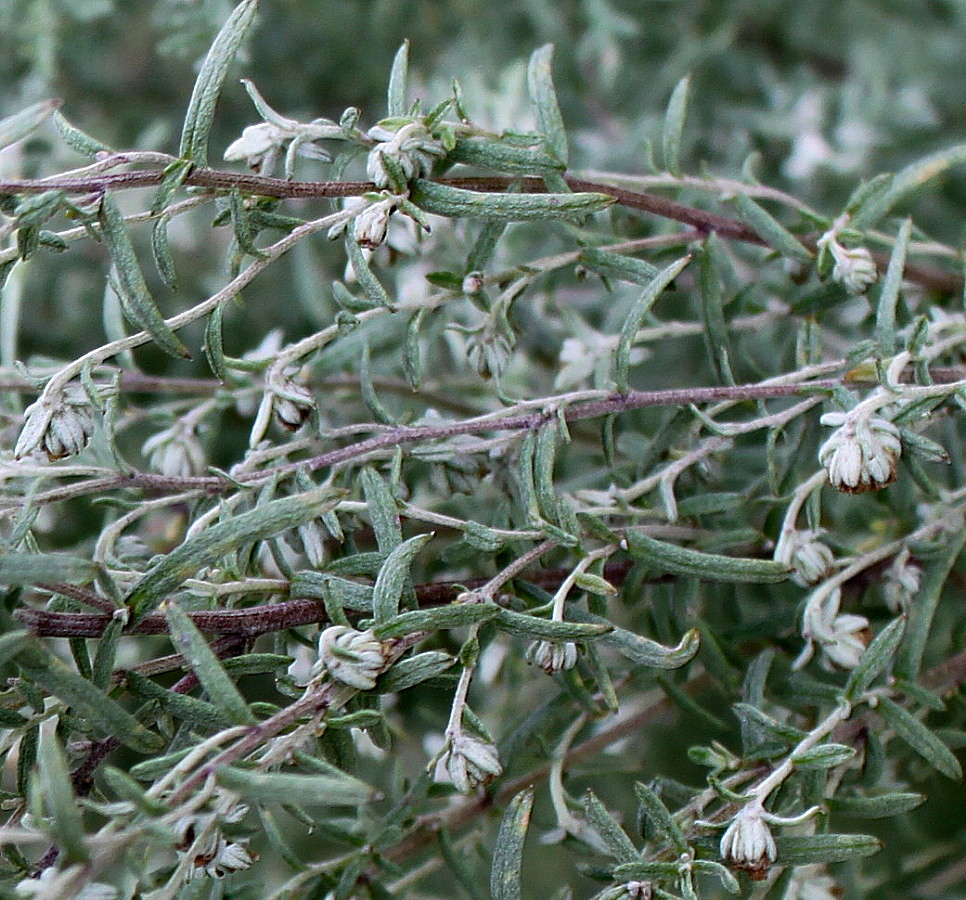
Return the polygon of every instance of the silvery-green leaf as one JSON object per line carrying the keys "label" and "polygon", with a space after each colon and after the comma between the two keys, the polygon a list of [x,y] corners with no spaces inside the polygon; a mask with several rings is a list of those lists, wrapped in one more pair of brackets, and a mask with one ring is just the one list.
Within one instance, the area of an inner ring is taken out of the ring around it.
{"label": "silvery-green leaf", "polygon": [[302,774],[282,772],[258,772],[225,765],[216,772],[216,781],[250,801],[299,806],[334,806],[367,804],[378,797],[376,789],[349,775],[341,772]]}
{"label": "silvery-green leaf", "polygon": [[905,709],[887,698],[880,696],[876,709],[885,722],[894,730],[896,734],[938,771],[950,778],[958,781],[962,779],[962,769],[958,760],[949,748],[925,725]]}
{"label": "silvery-green leaf", "polygon": [[259,0],[243,0],[234,9],[214,40],[202,64],[195,82],[186,114],[181,137],[179,156],[200,166],[207,166],[208,141],[214,117],[215,108],[229,68],[254,18]]}
{"label": "silvery-green leaf", "polygon": [[876,309],[875,334],[883,357],[891,356],[897,350],[896,327],[896,308],[898,303],[912,227],[912,219],[906,218],[900,228],[890,256],[886,274],[882,282]]}
{"label": "silvery-green leaf", "polygon": [[84,829],[81,811],[71,783],[70,774],[55,731],[51,729],[42,736],[39,749],[39,785],[43,792],[43,802],[53,821],[52,832],[57,844],[64,852],[67,862],[87,863],[91,857],[84,841]]}
{"label": "silvery-green leaf", "polygon": [[894,178],[893,173],[882,173],[862,182],[853,190],[846,204],[845,211],[850,216],[850,225],[856,229],[863,230],[873,227],[881,217],[884,211],[882,202],[891,188]]}
{"label": "silvery-green leaf", "polygon": [[904,618],[897,618],[882,630],[864,651],[858,665],[851,671],[843,692],[844,699],[851,703],[856,701],[872,684],[879,674],[883,672],[892,661],[904,634],[906,622]]}
{"label": "silvery-green leaf", "polygon": [[56,99],[48,99],[34,104],[12,115],[0,120],[0,150],[28,136],[54,114],[63,101]]}
{"label": "silvery-green leaf", "polygon": [[585,247],[580,251],[579,264],[604,277],[625,281],[644,286],[651,282],[660,270],[652,264],[628,255],[592,247]]}
{"label": "silvery-green leaf", "polygon": [[488,193],[472,191],[422,179],[412,181],[410,200],[427,212],[452,218],[474,218],[504,221],[532,221],[573,218],[601,211],[616,202],[610,195],[598,193]]}
{"label": "silvery-green leaf", "polygon": [[393,665],[387,672],[380,676],[377,682],[376,691],[380,693],[394,693],[403,691],[443,673],[455,665],[456,659],[449,654],[442,651],[427,651],[403,659]]}
{"label": "silvery-green leaf", "polygon": [[907,792],[893,792],[869,797],[847,797],[839,795],[832,796],[824,801],[831,812],[857,818],[891,818],[918,807],[927,799],[923,794]]}
{"label": "silvery-green leaf", "polygon": [[667,171],[674,175],[680,175],[680,145],[687,112],[688,96],[691,76],[687,75],[676,84],[668,103],[663,124],[662,145],[664,166]]}
{"label": "silvery-green leaf", "polygon": [[804,262],[812,261],[812,253],[790,232],[760,205],[745,193],[738,193],[733,199],[739,218],[762,238],[769,247],[786,257]]}
{"label": "silvery-green leaf", "polygon": [[57,109],[52,116],[52,120],[65,144],[79,154],[93,158],[99,154],[111,152],[111,148],[99,140],[88,135],[71,123]]}
{"label": "silvery-green leaf", "polygon": [[613,627],[608,623],[595,624],[564,621],[554,621],[524,614],[502,608],[493,620],[499,629],[508,633],[537,640],[546,640],[560,642],[591,640],[611,631]]}
{"label": "silvery-green leaf", "polygon": [[168,601],[162,606],[173,643],[193,671],[215,707],[235,724],[253,724],[255,719],[243,697],[202,634],[189,617],[175,602]]}
{"label": "silvery-green leaf", "polygon": [[622,327],[619,342],[615,352],[614,377],[619,391],[627,391],[631,348],[648,312],[664,290],[683,270],[691,260],[691,256],[685,256],[669,265],[659,272],[648,284],[635,302]]}
{"label": "silvery-green leaf", "polygon": [[528,66],[527,79],[529,96],[536,115],[538,129],[543,136],[548,150],[562,167],[566,167],[568,160],[568,150],[567,137],[559,107],[553,82],[551,67],[554,48],[552,44],[546,44],[532,53]]}
{"label": "silvery-green leaf", "polygon": [[219,381],[224,382],[227,377],[227,371],[223,346],[222,331],[222,306],[217,306],[209,315],[206,323],[203,350],[212,372]]}
{"label": "silvery-green leaf", "polygon": [[480,136],[458,138],[448,158],[452,162],[518,175],[537,174],[550,170],[557,170],[561,168],[561,163],[541,146],[521,146],[504,141]]}
{"label": "silvery-green leaf", "polygon": [[720,863],[710,860],[695,860],[692,864],[693,871],[697,874],[708,875],[718,878],[722,885],[729,893],[734,894],[740,893],[741,889],[738,881],[728,868]]}
{"label": "silvery-green leaf", "polygon": [[99,773],[100,777],[107,786],[118,798],[132,803],[151,817],[163,815],[169,808],[163,803],[153,798],[149,797],[140,784],[125,771],[110,765],[100,767]]}
{"label": "silvery-green leaf", "polygon": [[211,702],[171,691],[131,670],[126,675],[127,685],[134,694],[149,700],[154,700],[167,713],[201,731],[217,731],[239,723]]}
{"label": "silvery-green leaf", "polygon": [[872,855],[882,849],[882,844],[877,838],[870,835],[854,834],[816,834],[814,835],[776,835],[775,840],[777,847],[777,862],[782,865],[806,865],[812,863],[829,864]]}
{"label": "silvery-green leaf", "polygon": [[407,94],[409,41],[404,40],[395,55],[390,73],[388,89],[388,109],[387,116],[392,117],[404,117],[407,112],[406,98]]}
{"label": "silvery-green leaf", "polygon": [[788,567],[774,560],[725,556],[693,550],[664,542],[638,532],[629,531],[626,536],[628,551],[631,556],[644,562],[658,571],[701,578],[705,580],[744,583],[773,583],[787,580],[790,571]]}
{"label": "silvery-green leaf", "polygon": [[798,768],[807,769],[827,769],[841,764],[855,756],[856,751],[852,748],[844,745],[833,743],[824,743],[801,752],[792,754],[791,759]]}
{"label": "silvery-green leaf", "polygon": [[319,515],[321,508],[334,505],[338,500],[338,494],[326,487],[317,490],[265,502],[250,510],[210,526],[172,550],[151,567],[132,587],[126,599],[131,612],[131,624],[136,624],[152,611],[172,592],[202,567],[240,545],[269,538],[299,525]]}
{"label": "silvery-green leaf", "polygon": [[623,829],[593,792],[589,790],[582,797],[583,812],[588,822],[604,843],[612,857],[619,863],[632,863],[639,859],[640,853]]}
{"label": "silvery-green leaf", "polygon": [[372,306],[384,308],[394,312],[396,308],[384,287],[372,271],[368,260],[360,245],[347,233],[345,244],[347,254],[358,283]]}
{"label": "silvery-green leaf", "polygon": [[428,609],[413,610],[400,613],[374,627],[373,631],[379,640],[384,640],[401,637],[407,634],[423,631],[430,632],[480,624],[494,618],[499,612],[499,608],[494,604],[454,604]]}
{"label": "silvery-green leaf", "polygon": [[45,583],[67,582],[77,584],[86,584],[93,580],[97,572],[97,565],[90,560],[57,553],[31,553],[15,551],[0,554],[0,584],[11,586],[23,586]]}
{"label": "silvery-green leaf", "polygon": [[756,731],[762,731],[771,738],[789,746],[795,745],[805,737],[806,733],[794,727],[780,721],[767,714],[757,707],[747,703],[735,703],[732,708],[742,723],[755,726]]}
{"label": "silvery-green leaf", "polygon": [[521,900],[521,877],[524,840],[529,826],[534,793],[532,788],[528,788],[515,796],[508,805],[500,824],[493,853],[490,886],[492,900]]}
{"label": "silvery-green leaf", "polygon": [[641,813],[646,817],[653,830],[653,836],[662,838],[668,841],[677,852],[682,853],[687,852],[688,846],[683,832],[661,799],[650,786],[640,782],[635,782],[634,787]]}
{"label": "silvery-green leaf", "polygon": [[409,576],[409,571],[412,561],[425,544],[434,537],[431,533],[416,536],[405,541],[390,552],[377,577],[373,590],[373,615],[377,624],[387,625],[398,614],[398,605]]}
{"label": "silvery-green leaf", "polygon": [[370,520],[380,552],[387,554],[402,542],[401,528],[396,503],[385,481],[373,469],[366,467],[361,472],[359,478],[367,505]]}

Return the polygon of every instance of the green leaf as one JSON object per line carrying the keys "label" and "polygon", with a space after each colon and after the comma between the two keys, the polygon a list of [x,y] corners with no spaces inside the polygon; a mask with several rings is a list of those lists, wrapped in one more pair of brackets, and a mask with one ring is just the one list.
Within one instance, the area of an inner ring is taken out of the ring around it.
{"label": "green leaf", "polygon": [[186,114],[181,137],[179,156],[200,166],[207,166],[208,141],[214,117],[214,111],[229,68],[254,18],[259,0],[243,0],[233,11],[211,45],[195,82]]}
{"label": "green leaf", "polygon": [[409,41],[404,39],[394,58],[389,78],[388,93],[388,117],[404,117],[407,112],[406,98],[407,94]]}
{"label": "green leaf", "polygon": [[173,289],[177,289],[177,274],[172,254],[171,254],[167,228],[170,217],[167,213],[157,219],[152,229],[152,251],[159,274],[166,285]]}
{"label": "green leaf", "polygon": [[536,640],[540,639],[557,642],[592,640],[611,631],[613,627],[608,623],[596,624],[549,620],[504,609],[500,609],[493,621],[500,630],[512,634]]}
{"label": "green leaf", "polygon": [[730,265],[716,237],[712,232],[704,242],[700,258],[699,280],[704,324],[704,337],[711,362],[719,381],[726,384],[734,384],[735,380],[731,370],[730,360],[732,356],[731,343],[723,308],[724,302],[722,286],[723,274],[721,270]]}
{"label": "green leaf", "polygon": [[531,56],[528,67],[527,80],[529,96],[536,115],[538,130],[544,138],[548,152],[565,168],[568,162],[568,149],[566,133],[559,107],[553,82],[551,67],[554,47],[551,43],[538,48]]}
{"label": "green leaf", "polygon": [[756,706],[748,703],[734,703],[733,709],[743,725],[754,725],[756,731],[762,731],[769,737],[787,746],[794,746],[806,736],[805,732],[771,717]]}
{"label": "green leaf", "polygon": [[691,260],[692,256],[688,255],[672,263],[659,272],[648,284],[635,302],[622,327],[619,341],[615,352],[614,377],[619,392],[628,391],[628,373],[630,362],[630,352],[637,334],[651,308],[666,287],[681,273]]}
{"label": "green leaf", "polygon": [[556,452],[556,447],[559,435],[557,427],[551,422],[537,430],[533,459],[533,482],[539,511],[543,518],[552,523],[559,522],[558,502],[554,486],[553,474]]}
{"label": "green leaf", "polygon": [[377,625],[388,625],[393,618],[397,617],[399,602],[409,577],[409,571],[412,561],[422,548],[435,535],[427,533],[409,539],[393,549],[389,554],[377,577],[373,590],[373,616]]}
{"label": "green leaf", "polygon": [[883,214],[880,204],[891,188],[894,177],[891,173],[881,173],[866,181],[862,181],[853,191],[848,200],[845,207],[845,213],[849,216],[850,226],[862,230],[873,227]]}
{"label": "green leaf", "polygon": [[328,774],[263,773],[227,766],[216,771],[217,781],[249,802],[270,803],[297,806],[357,806],[376,800],[379,794],[374,788],[347,774],[333,770]]}
{"label": "green leaf", "polygon": [[376,637],[382,640],[397,638],[409,634],[422,631],[431,632],[479,624],[494,618],[499,612],[499,607],[491,603],[455,604],[429,609],[412,610],[398,614],[373,628]]}
{"label": "green leaf", "polygon": [[533,788],[527,788],[512,799],[503,815],[494,847],[490,884],[492,900],[521,900],[521,879],[523,848],[526,835],[529,825],[534,796]]}
{"label": "green leaf", "polygon": [[584,814],[588,822],[603,842],[611,856],[619,863],[632,863],[639,860],[640,854],[626,833],[592,791],[588,790],[582,798],[582,803]]}
{"label": "green leaf", "polygon": [[[4,665],[25,649],[31,644],[32,637],[28,631],[24,630],[14,630],[0,635],[0,666]],[[1,566],[4,558],[0,555],[0,564]]]}
{"label": "green leaf", "polygon": [[265,502],[250,510],[205,529],[170,552],[154,565],[135,583],[126,599],[131,612],[131,625],[136,624],[151,612],[172,592],[201,568],[240,545],[268,538],[295,527],[319,515],[322,508],[331,508],[337,501],[339,495],[328,488],[321,489]]}
{"label": "green leaf", "polygon": [[372,307],[380,307],[394,312],[396,308],[384,287],[372,271],[368,260],[361,247],[351,236],[347,233],[345,243],[348,258],[356,277],[357,282],[364,292]]}
{"label": "green leaf", "polygon": [[113,791],[119,799],[133,803],[142,811],[151,816],[159,816],[169,811],[165,804],[153,798],[149,797],[140,784],[126,772],[113,766],[107,765],[100,768],[100,776],[109,789]]}
{"label": "green leaf", "polygon": [[825,804],[831,812],[857,818],[868,818],[872,819],[891,818],[918,807],[927,799],[923,794],[904,792],[893,792],[870,797],[852,797],[834,796],[827,799]]}
{"label": "green leaf", "polygon": [[777,860],[780,865],[806,865],[812,863],[830,864],[873,855],[881,849],[881,843],[875,836],[858,834],[815,834],[817,835],[786,836],[782,835],[776,836]]}
{"label": "green leaf", "polygon": [[405,690],[441,674],[457,663],[454,657],[442,651],[427,651],[403,659],[393,665],[391,669],[379,677],[375,690],[380,693],[395,693]]}
{"label": "green leaf", "polygon": [[863,227],[869,227],[894,207],[929,181],[944,174],[952,167],[966,162],[966,144],[960,144],[947,149],[940,150],[910,164],[895,174],[891,184],[874,205],[874,216],[870,213],[863,216],[862,223]]}
{"label": "green leaf", "polygon": [[56,99],[48,99],[34,104],[12,115],[0,120],[0,150],[28,136],[54,114],[63,101]]}
{"label": "green leaf", "polygon": [[897,618],[882,630],[864,651],[858,665],[851,672],[843,692],[844,699],[850,703],[855,703],[892,661],[905,632],[906,623],[904,618]]}
{"label": "green leaf", "polygon": [[669,647],[620,627],[614,626],[604,618],[579,610],[571,610],[568,614],[572,620],[609,626],[612,630],[600,639],[603,643],[612,647],[633,663],[651,668],[664,669],[676,669],[688,663],[697,653],[700,647],[700,635],[698,629],[691,629],[683,635],[678,645]]}
{"label": "green leaf", "polygon": [[[533,221],[575,218],[601,211],[614,203],[615,199],[609,195],[598,193],[486,193],[473,191],[421,179],[412,181],[410,198],[417,206],[427,212],[454,218],[463,217],[502,221]],[[474,268],[480,268],[480,258],[473,257]]]}
{"label": "green leaf", "polygon": [[398,423],[381,402],[372,383],[370,367],[370,352],[368,340],[364,344],[359,368],[360,384],[360,391],[363,401],[375,420],[381,424],[392,426],[398,425]]}
{"label": "green leaf", "polygon": [[912,226],[911,219],[907,218],[900,228],[890,257],[886,274],[882,282],[876,312],[875,334],[880,353],[885,357],[892,356],[898,348],[896,333],[896,309],[899,298]]}
{"label": "green leaf", "polygon": [[361,472],[359,477],[368,510],[369,517],[376,539],[377,545],[381,553],[387,554],[402,542],[402,532],[396,502],[385,481],[373,469],[366,467]]}
{"label": "green leaf", "polygon": [[111,152],[112,148],[97,139],[90,136],[71,123],[58,110],[53,113],[52,120],[65,144],[79,154],[92,158],[99,154]]}
{"label": "green leaf", "polygon": [[102,199],[100,213],[101,231],[116,272],[117,293],[125,316],[131,324],[148,332],[154,342],[173,357],[190,359],[191,355],[166,322],[149,291],[142,272],[122,214],[112,196],[108,195]]}
{"label": "green leaf", "polygon": [[205,328],[205,334],[203,350],[211,371],[220,382],[224,383],[227,377],[227,371],[223,346],[222,329],[222,306],[217,306],[208,317]]}
{"label": "green leaf", "polygon": [[118,645],[125,626],[124,618],[118,617],[107,623],[98,641],[92,669],[91,679],[95,686],[105,691],[109,688]]}
{"label": "green leaf", "polygon": [[667,106],[664,120],[662,136],[662,145],[664,166],[667,171],[676,176],[680,175],[680,147],[687,111],[689,89],[691,76],[687,75],[680,80],[673,90]]}
{"label": "green leaf", "polygon": [[235,724],[254,724],[255,718],[243,697],[202,634],[189,617],[176,603],[169,601],[161,606],[167,621],[172,642],[193,671],[214,705]]}
{"label": "green leaf", "polygon": [[450,161],[480,168],[485,168],[516,175],[532,175],[563,169],[562,164],[541,145],[523,146],[487,137],[473,136],[457,139],[455,146],[447,158]]}
{"label": "green leaf", "polygon": [[178,719],[188,723],[197,729],[205,731],[218,731],[238,723],[230,716],[213,704],[201,699],[174,692],[161,686],[136,672],[128,671],[125,676],[127,684],[133,693],[145,699],[156,701],[165,712]]}
{"label": "green leaf", "polygon": [[958,760],[951,750],[918,719],[902,707],[885,697],[880,697],[876,709],[885,722],[895,731],[897,735],[939,772],[954,780],[962,780],[962,769]]}
{"label": "green leaf", "polygon": [[155,753],[165,742],[146,728],[103,691],[97,688],[91,681],[84,679],[43,645],[36,643],[25,648],[18,656],[17,662],[27,675],[42,688],[74,708],[78,714],[88,719],[102,733],[116,738],[123,744],[140,753]]}
{"label": "green leaf", "polygon": [[812,254],[798,239],[757,203],[744,193],[737,193],[733,200],[739,219],[759,235],[769,247],[786,257],[804,262],[811,262]]}
{"label": "green leaf", "polygon": [[579,264],[603,277],[630,282],[643,286],[651,282],[659,272],[659,269],[650,263],[621,253],[589,247],[581,249]]}
{"label": "green leaf", "polygon": [[75,584],[86,584],[93,580],[97,572],[97,565],[90,560],[56,553],[42,554],[22,552],[0,553],[0,584],[11,586],[23,586],[45,583],[67,582]]}
{"label": "green leaf", "polygon": [[641,814],[647,818],[655,835],[668,841],[678,853],[684,853],[688,851],[688,844],[683,832],[663,802],[651,787],[640,782],[635,782],[634,787]]}
{"label": "green leaf", "polygon": [[746,583],[774,583],[786,580],[789,576],[789,567],[773,560],[725,556],[693,550],[665,543],[638,532],[629,531],[626,535],[628,551],[632,557],[643,561],[655,570],[680,575],[692,576],[711,581]]}
{"label": "green leaf", "polygon": [[791,760],[799,769],[827,769],[841,764],[855,756],[856,751],[852,748],[844,745],[833,743],[825,743],[808,749],[800,753],[792,753]]}
{"label": "green leaf", "polygon": [[44,733],[40,742],[38,764],[39,775],[38,782],[43,794],[44,805],[53,820],[52,833],[57,843],[65,852],[67,862],[88,862],[90,857],[84,842],[84,829],[81,811],[74,793],[67,764],[56,736],[56,731],[52,728]]}

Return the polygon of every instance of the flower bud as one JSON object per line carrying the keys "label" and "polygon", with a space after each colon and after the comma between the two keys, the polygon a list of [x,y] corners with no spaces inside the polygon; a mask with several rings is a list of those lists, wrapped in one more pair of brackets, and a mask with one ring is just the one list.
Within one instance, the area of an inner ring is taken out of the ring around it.
{"label": "flower bud", "polygon": [[492,743],[459,732],[451,736],[445,760],[446,769],[453,784],[460,793],[470,793],[478,787],[486,784],[503,773],[496,748]]}
{"label": "flower bud", "polygon": [[353,237],[358,244],[367,249],[376,249],[385,241],[390,217],[395,208],[389,201],[381,201],[365,208],[353,221]]}
{"label": "flower bud", "polygon": [[19,459],[39,448],[44,451],[51,462],[78,454],[85,448],[94,431],[94,422],[90,412],[90,404],[83,391],[69,389],[50,398],[42,396],[25,410],[25,422],[14,451],[14,459]]}
{"label": "flower bud", "polygon": [[775,559],[795,569],[791,579],[797,584],[804,587],[818,583],[828,574],[834,563],[834,555],[828,545],[816,539],[825,532],[818,530],[807,530],[794,532],[782,541],[781,548]]}
{"label": "flower bud", "polygon": [[272,384],[271,389],[273,394],[272,407],[276,419],[280,425],[291,431],[297,431],[309,417],[316,404],[313,396],[307,388],[297,384],[289,379],[285,379],[277,384]]}
{"label": "flower bud", "polygon": [[148,456],[150,468],[161,474],[172,477],[187,477],[199,474],[205,470],[207,464],[204,452],[194,433],[194,429],[179,422],[151,437],[142,445],[142,453]]}
{"label": "flower bud", "polygon": [[829,413],[821,416],[822,425],[840,426],[819,449],[818,459],[827,471],[830,484],[840,491],[851,493],[879,490],[895,480],[897,463],[902,451],[898,428],[890,421],[877,416],[855,419],[848,413]]}
{"label": "flower bud", "polygon": [[412,121],[403,124],[396,129],[378,125],[369,130],[368,136],[378,142],[370,152],[367,161],[367,177],[379,187],[389,187],[394,179],[384,159],[389,158],[402,173],[407,182],[429,175],[435,162],[447,154],[441,142],[434,138],[422,122]]}
{"label": "flower bud", "polygon": [[526,653],[526,658],[529,663],[540,668],[549,675],[571,669],[576,665],[578,656],[577,646],[573,642],[557,643],[542,640],[531,643]]}
{"label": "flower bud", "polygon": [[361,632],[347,626],[335,625],[323,630],[319,639],[319,658],[313,669],[313,676],[325,670],[332,679],[361,690],[371,690],[386,664],[383,644],[376,638],[371,630]]}
{"label": "flower bud", "polygon": [[719,853],[723,860],[732,867],[745,871],[752,880],[761,880],[766,877],[767,871],[777,857],[777,848],[769,827],[762,817],[763,810],[758,803],[752,802],[743,807],[737,814],[725,832],[720,842]]}

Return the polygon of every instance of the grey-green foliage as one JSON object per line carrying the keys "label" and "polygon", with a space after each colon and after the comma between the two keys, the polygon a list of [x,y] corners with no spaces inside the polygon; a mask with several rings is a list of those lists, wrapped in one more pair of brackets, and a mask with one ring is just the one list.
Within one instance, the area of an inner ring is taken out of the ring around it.
{"label": "grey-green foliage", "polygon": [[[966,13],[954,4],[539,0],[517,3],[97,2],[9,0],[0,14],[0,360],[0,580],[4,593],[0,750],[7,767],[0,894],[45,869],[19,892],[60,898],[113,887],[164,897],[417,895],[484,897],[720,897],[926,896],[962,890],[958,794],[964,747],[962,586],[964,518],[962,203]],[[343,202],[309,183],[373,180]],[[72,173],[77,180],[14,188],[6,182]],[[136,192],[111,176],[152,178]]]}

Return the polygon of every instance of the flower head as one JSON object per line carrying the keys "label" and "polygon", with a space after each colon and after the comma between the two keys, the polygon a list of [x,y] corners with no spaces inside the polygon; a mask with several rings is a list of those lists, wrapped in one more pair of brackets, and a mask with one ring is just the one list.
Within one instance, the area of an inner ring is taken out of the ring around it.
{"label": "flower head", "polygon": [[540,668],[549,675],[571,669],[576,665],[578,656],[577,646],[573,642],[558,643],[541,640],[532,643],[525,654],[528,662]]}
{"label": "flower head", "polygon": [[832,275],[833,280],[842,284],[853,294],[862,294],[868,286],[875,282],[878,276],[875,263],[869,251],[864,247],[846,247],[838,241],[838,226],[823,235],[818,242],[819,249],[831,253],[834,260]]}
{"label": "flower head", "polygon": [[765,877],[770,866],[777,859],[777,848],[769,827],[763,817],[764,811],[759,803],[750,802],[740,810],[726,830],[720,842],[719,852],[723,860],[733,867],[745,871],[752,880],[761,880]]}
{"label": "flower head", "polygon": [[376,681],[386,665],[384,646],[374,635],[371,630],[359,631],[346,626],[336,625],[323,630],[319,639],[319,658],[312,671],[314,676],[325,670],[332,679],[361,690],[369,690],[375,687]]}
{"label": "flower head", "polygon": [[[813,642],[818,644],[828,661],[846,669],[852,669],[857,666],[866,648],[869,622],[865,617],[851,614],[840,614],[841,590],[837,588],[821,596],[819,603],[808,602],[804,616],[802,633],[811,647]],[[804,664],[811,652],[806,647],[806,653],[795,665]]]}
{"label": "flower head", "polygon": [[910,553],[906,547],[897,556],[885,574],[884,587],[886,604],[892,612],[897,612],[908,607],[911,598],[919,592],[922,574],[922,568],[910,560]]}
{"label": "flower head", "polygon": [[406,185],[394,183],[398,180],[397,173],[401,175],[405,183],[429,175],[436,161],[447,154],[441,141],[435,138],[421,121],[387,122],[378,124],[369,130],[368,136],[377,142],[367,157],[367,174],[370,180],[380,188],[390,186],[401,191]]}
{"label": "flower head", "polygon": [[14,456],[17,460],[39,449],[45,452],[50,462],[78,454],[87,444],[94,431],[94,423],[90,409],[90,402],[85,392],[77,386],[72,386],[49,397],[43,394],[25,410],[25,423],[15,447]]}
{"label": "flower head", "polygon": [[460,793],[470,793],[478,787],[486,784],[503,773],[496,748],[492,743],[460,732],[450,736],[448,750],[445,757],[445,766],[450,779]]}
{"label": "flower head", "polygon": [[207,464],[204,452],[191,426],[179,421],[173,426],[154,435],[143,444],[141,452],[148,456],[150,467],[161,474],[174,477],[186,477],[203,473]]}
{"label": "flower head", "polygon": [[824,414],[820,420],[823,425],[839,427],[820,448],[818,456],[820,463],[826,468],[831,485],[843,492],[856,493],[881,489],[896,479],[896,463],[903,452],[898,428],[891,422],[879,416],[855,416],[850,413],[835,413]]}
{"label": "flower head", "polygon": [[829,547],[818,539],[824,532],[820,530],[804,530],[793,532],[781,542],[781,546],[776,556],[776,560],[790,566],[794,569],[791,580],[803,587],[817,583],[827,575],[834,563],[834,555]]}

